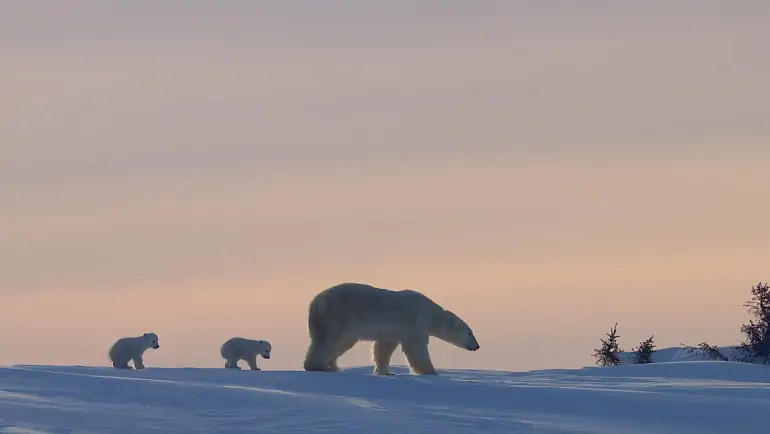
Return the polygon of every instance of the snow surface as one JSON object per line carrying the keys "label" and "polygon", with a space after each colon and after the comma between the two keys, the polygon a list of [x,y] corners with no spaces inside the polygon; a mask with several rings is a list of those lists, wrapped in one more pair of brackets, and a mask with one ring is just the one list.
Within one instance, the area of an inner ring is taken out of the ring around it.
{"label": "snow surface", "polygon": [[[0,433],[229,433],[250,432],[275,433],[365,433],[377,434],[498,432],[503,433],[678,433],[765,433],[770,411],[770,366],[718,361],[670,361],[661,363],[522,372],[440,370],[440,376],[410,376],[404,367],[394,367],[395,376],[372,376],[370,367],[348,368],[339,373],[292,371],[237,371],[220,368],[152,368],[139,371],[119,371],[111,367],[47,366],[0,366]],[[661,350],[660,357],[675,357],[676,351]]]}

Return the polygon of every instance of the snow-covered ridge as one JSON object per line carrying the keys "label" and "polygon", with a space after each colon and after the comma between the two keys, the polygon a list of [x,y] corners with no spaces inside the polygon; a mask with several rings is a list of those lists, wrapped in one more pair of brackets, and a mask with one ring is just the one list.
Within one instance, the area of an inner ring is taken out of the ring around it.
{"label": "snow-covered ridge", "polygon": [[[701,351],[689,351],[682,347],[670,347],[668,348],[656,349],[652,356],[653,363],[675,362],[698,361],[708,361],[713,360]],[[741,355],[736,346],[717,346],[718,351],[730,360],[732,360],[734,355]],[[630,351],[626,351],[618,354],[623,364],[633,364],[634,352]]]}
{"label": "snow-covered ridge", "polygon": [[[393,367],[398,375],[386,377],[371,376],[369,367],[348,368],[339,373],[292,371],[238,371],[210,368],[151,368],[140,371],[121,371],[104,367],[32,366],[0,367],[0,433],[236,433],[240,432],[291,433],[470,433],[481,432],[554,434],[559,433],[765,433],[770,406],[770,366],[730,362],[704,361],[670,361],[660,363],[524,372],[441,370],[441,376],[408,376],[405,367]],[[673,355],[678,349],[660,349],[658,359]]]}

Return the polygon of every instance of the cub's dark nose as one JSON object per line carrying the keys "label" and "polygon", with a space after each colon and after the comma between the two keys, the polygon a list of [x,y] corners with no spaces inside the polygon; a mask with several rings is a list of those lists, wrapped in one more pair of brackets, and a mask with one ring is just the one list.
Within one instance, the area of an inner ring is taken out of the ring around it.
{"label": "cub's dark nose", "polygon": [[157,344],[153,347],[156,349],[160,348],[159,347],[159,345]]}
{"label": "cub's dark nose", "polygon": [[266,359],[270,359],[270,355],[268,354],[263,357]]}
{"label": "cub's dark nose", "polygon": [[480,347],[481,346],[477,344],[475,345],[468,345],[467,348],[470,351],[477,351]]}

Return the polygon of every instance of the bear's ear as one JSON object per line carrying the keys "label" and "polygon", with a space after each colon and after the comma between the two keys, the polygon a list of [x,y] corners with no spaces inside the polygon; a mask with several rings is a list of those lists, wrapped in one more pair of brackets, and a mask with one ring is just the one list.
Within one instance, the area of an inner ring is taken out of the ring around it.
{"label": "bear's ear", "polygon": [[147,333],[144,333],[143,336],[144,337],[146,338],[148,335]]}

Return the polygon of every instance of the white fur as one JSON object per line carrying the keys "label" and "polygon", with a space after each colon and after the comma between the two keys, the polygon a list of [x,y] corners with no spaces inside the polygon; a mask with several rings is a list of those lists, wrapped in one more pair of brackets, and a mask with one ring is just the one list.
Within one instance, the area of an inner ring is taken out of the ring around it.
{"label": "white fur", "polygon": [[432,336],[469,351],[479,350],[479,345],[471,329],[464,321],[423,294],[412,290],[395,291],[358,283],[343,283],[324,290],[315,296],[309,305],[308,324],[311,342],[304,363],[304,369],[308,371],[338,371],[337,359],[360,341],[374,341],[372,352],[375,374],[389,375],[389,365],[391,357],[396,348],[401,345],[413,374],[436,374],[428,350],[428,339]]}
{"label": "white fur", "polygon": [[239,360],[244,360],[249,366],[251,370],[260,370],[256,364],[257,356],[261,356],[265,359],[270,359],[272,348],[270,342],[263,340],[257,340],[238,337],[234,337],[227,340],[220,348],[220,354],[226,361],[225,368],[236,369],[240,369],[237,364]]}
{"label": "white fur", "polygon": [[159,349],[159,342],[157,334],[153,333],[146,333],[142,335],[134,337],[124,337],[119,339],[113,344],[109,350],[108,355],[115,368],[120,369],[131,369],[127,362],[132,361],[135,369],[144,369],[143,358],[143,354],[147,349]]}

